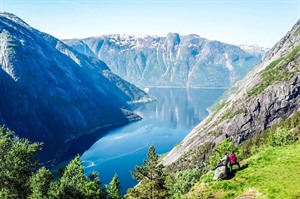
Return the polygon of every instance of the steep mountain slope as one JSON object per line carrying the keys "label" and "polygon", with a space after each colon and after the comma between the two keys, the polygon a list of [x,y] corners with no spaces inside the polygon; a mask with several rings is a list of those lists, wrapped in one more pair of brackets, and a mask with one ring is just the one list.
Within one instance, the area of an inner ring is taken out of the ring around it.
{"label": "steep mountain slope", "polygon": [[148,97],[145,93],[133,85],[123,80],[111,72],[105,63],[95,58],[89,58],[72,49],[52,36],[34,29],[17,17],[8,13],[0,13],[0,91],[1,95],[0,104],[0,123],[6,125],[22,137],[26,137],[33,141],[45,142],[44,149],[47,158],[51,158],[68,148],[71,140],[86,134],[91,133],[103,128],[115,126],[127,123],[141,118],[122,107],[127,105],[129,101],[138,100]]}
{"label": "steep mountain slope", "polygon": [[64,40],[64,42],[73,47],[78,51],[89,56],[96,57],[106,62],[112,71],[123,78],[141,87],[165,86],[184,87],[228,87],[234,82],[242,77],[254,66],[261,61],[261,59],[264,54],[262,48],[259,54],[257,50],[250,53],[236,46],[223,43],[216,41],[211,41],[194,34],[185,36],[180,35],[176,33],[169,33],[166,37],[150,36],[118,35],[108,35],[83,39]]}
{"label": "steep mountain slope", "polygon": [[287,118],[300,109],[300,34],[300,20],[294,26],[268,53],[262,63],[257,66],[244,78],[235,84],[231,90],[226,94],[224,99],[220,101],[220,106],[203,121],[191,131],[187,137],[164,158],[164,164],[168,165],[173,163],[182,168],[193,166],[190,162],[194,160],[205,162],[209,150],[216,145],[226,137],[238,144],[250,138],[277,123],[281,120]]}

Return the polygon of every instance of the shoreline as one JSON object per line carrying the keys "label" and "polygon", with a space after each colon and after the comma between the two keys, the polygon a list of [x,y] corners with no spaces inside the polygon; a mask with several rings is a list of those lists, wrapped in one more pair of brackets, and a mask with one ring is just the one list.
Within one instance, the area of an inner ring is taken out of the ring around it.
{"label": "shoreline", "polygon": [[172,86],[150,86],[148,87],[144,87],[146,88],[150,88],[148,89],[155,88],[175,88],[190,89],[213,89],[211,90],[216,89],[225,89],[223,90],[231,88],[229,87],[188,87]]}

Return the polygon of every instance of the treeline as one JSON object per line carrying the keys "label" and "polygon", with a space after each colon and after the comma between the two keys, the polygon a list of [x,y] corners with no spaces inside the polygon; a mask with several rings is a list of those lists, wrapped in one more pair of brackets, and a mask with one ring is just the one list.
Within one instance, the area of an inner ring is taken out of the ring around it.
{"label": "treeline", "polygon": [[[121,193],[121,186],[117,174],[113,178],[111,182],[107,185],[102,186],[98,172],[93,172],[89,175],[85,177],[83,165],[78,154],[60,173],[59,177],[55,179],[51,171],[44,167],[39,168],[36,156],[42,145],[41,143],[33,143],[26,139],[16,137],[13,132],[3,127],[0,127],[0,198],[3,199],[120,199],[124,198],[131,199],[161,199],[168,198],[173,199],[182,198],[190,189],[195,183],[199,182],[201,178],[205,178],[205,175],[201,176],[203,172],[200,168],[188,169],[174,173],[170,168],[166,168],[160,163],[158,154],[156,154],[154,146],[150,146],[147,156],[147,160],[144,160],[144,166],[135,166],[135,172],[131,172],[132,177],[138,181],[138,185],[127,190],[127,194],[124,197]],[[207,167],[214,167],[224,152],[234,150],[240,159],[247,158],[261,150],[261,148],[272,146],[283,146],[292,144],[300,138],[300,113],[296,112],[293,116],[280,122],[269,129],[262,132],[250,139],[237,146],[227,139],[222,142],[208,154],[210,158]]]}
{"label": "treeline", "polygon": [[102,183],[97,172],[93,172],[89,175],[85,177],[83,165],[78,154],[66,167],[59,172],[59,176],[55,178],[53,173],[45,167],[39,168],[36,156],[42,145],[41,143],[33,143],[26,139],[16,137],[13,132],[3,127],[0,127],[0,198],[3,199],[119,199],[126,198],[130,199],[137,198],[179,198],[180,195],[187,192],[192,185],[199,179],[200,175],[197,170],[185,171],[180,173],[175,176],[167,172],[163,165],[159,163],[159,156],[155,151],[155,147],[151,144],[147,156],[147,160],[144,160],[144,166],[135,166],[135,172],[131,172],[132,177],[138,181],[138,185],[127,190],[125,197],[121,192],[121,185],[116,173],[109,184],[102,186]]}
{"label": "treeline", "polygon": [[41,143],[31,143],[29,140],[15,137],[14,133],[4,127],[0,127],[0,198],[3,199],[82,199],[98,199],[96,198],[118,199],[122,198],[120,182],[117,175],[114,176],[111,182],[103,187],[102,186],[97,172],[93,172],[87,177],[85,176],[83,166],[79,155],[72,160],[61,173],[58,179],[55,179],[51,171],[43,167],[38,169],[38,162],[35,157],[41,148]]}

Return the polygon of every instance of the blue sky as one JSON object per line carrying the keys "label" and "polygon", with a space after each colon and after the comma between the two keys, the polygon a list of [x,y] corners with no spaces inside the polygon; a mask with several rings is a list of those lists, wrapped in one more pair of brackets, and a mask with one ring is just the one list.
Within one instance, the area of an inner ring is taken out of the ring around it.
{"label": "blue sky", "polygon": [[299,0],[200,0],[100,0],[0,0],[1,4],[1,11],[10,12],[17,15],[30,25],[44,32],[46,32],[60,39],[73,38],[80,38],[105,34],[115,34],[119,33],[124,34],[159,35],[163,36],[170,32],[177,32],[184,35],[194,33],[206,38],[233,44],[258,44],[267,47],[271,47],[296,23],[299,18]]}

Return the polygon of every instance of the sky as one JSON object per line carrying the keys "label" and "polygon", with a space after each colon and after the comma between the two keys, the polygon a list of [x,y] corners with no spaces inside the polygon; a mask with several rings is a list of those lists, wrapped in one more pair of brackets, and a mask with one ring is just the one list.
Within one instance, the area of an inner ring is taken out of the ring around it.
{"label": "sky", "polygon": [[108,34],[128,34],[151,35],[165,36],[172,31],[183,35],[192,34],[197,34],[207,39],[216,40],[235,45],[244,44],[257,44],[266,47],[271,47],[283,37],[288,30],[290,30],[300,17],[300,0],[84,0],[0,0],[0,8],[2,12],[9,12],[16,15],[33,27],[61,39],[82,38],[93,36]]}

